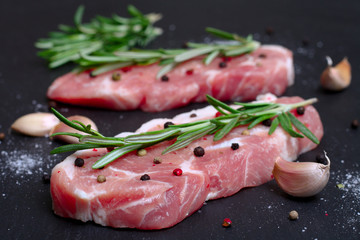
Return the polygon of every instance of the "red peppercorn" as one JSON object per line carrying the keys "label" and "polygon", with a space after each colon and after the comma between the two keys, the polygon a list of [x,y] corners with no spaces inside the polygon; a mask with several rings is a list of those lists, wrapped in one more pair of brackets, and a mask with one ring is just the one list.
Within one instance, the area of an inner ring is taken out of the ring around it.
{"label": "red peppercorn", "polygon": [[176,176],[181,176],[182,174],[182,170],[178,168],[173,170],[173,174]]}
{"label": "red peppercorn", "polygon": [[222,115],[222,113],[218,112],[215,114],[215,117],[218,117]]}
{"label": "red peppercorn", "polygon": [[128,66],[130,67],[123,67],[121,70],[125,73],[131,70],[132,67]]}
{"label": "red peppercorn", "polygon": [[193,69],[190,69],[186,71],[186,75],[192,75],[194,71]]}
{"label": "red peppercorn", "polygon": [[231,227],[232,222],[229,218],[225,218],[223,221],[222,226],[226,228]]}

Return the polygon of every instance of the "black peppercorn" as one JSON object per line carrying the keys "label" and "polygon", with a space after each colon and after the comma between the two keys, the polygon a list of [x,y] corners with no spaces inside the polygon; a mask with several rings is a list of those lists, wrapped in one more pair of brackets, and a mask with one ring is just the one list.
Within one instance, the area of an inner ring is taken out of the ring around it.
{"label": "black peppercorn", "polygon": [[237,143],[232,143],[231,148],[232,150],[236,150],[239,149],[239,144]]}
{"label": "black peppercorn", "polygon": [[200,146],[199,146],[195,148],[194,151],[194,155],[198,157],[200,157],[204,156],[205,152],[205,150]]}
{"label": "black peppercorn", "polygon": [[170,122],[166,122],[164,125],[164,129],[169,127],[170,125],[174,125],[174,123]]}
{"label": "black peppercorn", "polygon": [[262,124],[265,126],[266,126],[270,127],[272,123],[272,120],[271,119],[267,119],[263,121],[262,120]]}
{"label": "black peppercorn", "polygon": [[297,106],[296,111],[298,115],[303,115],[305,111],[305,108],[303,107],[298,107]]}
{"label": "black peppercorn", "polygon": [[356,119],[352,121],[351,126],[353,129],[357,129],[359,125],[359,123],[357,119]]}
{"label": "black peppercorn", "polygon": [[140,179],[141,181],[145,181],[150,180],[150,176],[147,174],[145,174],[141,176]]}
{"label": "black peppercorn", "polygon": [[327,160],[324,154],[323,153],[319,153],[321,154],[316,155],[316,161],[319,163],[326,165],[327,164]]}
{"label": "black peppercorn", "polygon": [[74,160],[74,165],[78,167],[82,167],[84,164],[84,160],[81,158],[76,158],[75,162]]}
{"label": "black peppercorn", "polygon": [[167,75],[163,75],[161,78],[162,81],[164,82],[168,82],[169,81],[169,77]]}
{"label": "black peppercorn", "polygon": [[304,46],[308,46],[310,42],[311,41],[307,38],[304,38],[302,41],[302,45]]}
{"label": "black peppercorn", "polygon": [[90,78],[95,78],[97,76],[91,71],[89,74]]}
{"label": "black peppercorn", "polygon": [[193,118],[198,116],[194,113],[193,112],[190,116],[190,118]]}
{"label": "black peppercorn", "polygon": [[263,54],[263,53],[259,55],[259,58],[266,58],[266,54]]}
{"label": "black peppercorn", "polygon": [[50,183],[50,175],[46,173],[44,173],[42,179],[44,184],[45,183],[47,184]]}
{"label": "black peppercorn", "polygon": [[273,28],[269,26],[269,27],[266,28],[265,31],[267,35],[272,35],[274,33],[274,29]]}
{"label": "black peppercorn", "polygon": [[220,62],[219,65],[220,68],[224,68],[228,66],[227,65],[226,62],[222,61],[224,62]]}

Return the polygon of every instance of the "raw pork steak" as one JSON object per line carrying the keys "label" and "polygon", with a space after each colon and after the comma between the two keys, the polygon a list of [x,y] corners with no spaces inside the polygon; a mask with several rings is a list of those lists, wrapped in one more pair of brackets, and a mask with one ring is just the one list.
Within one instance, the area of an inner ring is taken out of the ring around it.
{"label": "raw pork steak", "polygon": [[[231,100],[240,100],[245,101],[255,99],[257,95],[269,92],[280,96],[294,80],[292,53],[288,50],[280,46],[263,45],[252,53],[230,59],[224,68],[219,68],[219,63],[224,60],[220,58],[215,59],[209,66],[204,65],[201,58],[185,62],[167,74],[168,82],[155,77],[161,67],[156,64],[145,66],[128,67],[105,73],[92,78],[87,71],[80,74],[69,73],[55,80],[48,90],[47,94],[48,98],[58,101],[71,104],[89,106],[119,110],[131,110],[140,108],[145,111],[156,112],[167,110],[187,105],[191,102],[202,102],[206,100],[205,96],[208,94],[222,101]],[[111,80],[114,72],[121,73],[121,79],[117,81]]]}
{"label": "raw pork steak", "polygon": [[[67,158],[53,169],[51,180],[51,190],[54,212],[63,217],[78,219],[84,221],[93,221],[99,224],[118,228],[125,227],[143,229],[158,229],[170,227],[178,223],[201,207],[205,201],[229,196],[234,194],[244,187],[256,186],[271,180],[271,175],[275,160],[281,158],[290,161],[296,159],[298,155],[317,146],[306,138],[300,139],[292,138],[279,127],[271,136],[267,135],[269,128],[260,124],[249,131],[249,136],[241,133],[247,128],[239,127],[234,129],[220,141],[213,142],[213,136],[207,136],[191,144],[187,147],[165,155],[160,155],[164,148],[172,143],[166,142],[146,149],[148,154],[141,157],[133,153],[129,153],[100,170],[92,170],[91,165],[105,153],[105,149],[96,149],[76,152]],[[304,115],[298,117],[320,140],[323,133],[322,124],[318,114],[314,107],[308,105]],[[175,123],[181,123],[204,118],[212,118],[217,113],[210,107],[179,115],[171,120]],[[170,119],[157,119],[144,124],[139,131],[144,131],[162,128],[164,122]],[[202,158],[194,156],[193,149],[198,146],[202,146],[205,150],[205,154]],[[78,157],[85,159],[85,165],[81,167],[74,167],[74,160]],[[296,102],[302,100],[298,97],[278,99],[279,102]],[[181,168],[184,173],[180,176],[174,176],[173,169]],[[97,182],[97,175],[102,175],[106,176],[106,182],[101,183]],[[145,181],[139,180],[145,174],[149,174],[150,180]],[[240,147],[236,151],[231,148],[232,143],[238,143]],[[156,164],[152,161],[156,157],[161,157],[162,163]],[[197,117],[190,118],[191,113],[196,113]]]}

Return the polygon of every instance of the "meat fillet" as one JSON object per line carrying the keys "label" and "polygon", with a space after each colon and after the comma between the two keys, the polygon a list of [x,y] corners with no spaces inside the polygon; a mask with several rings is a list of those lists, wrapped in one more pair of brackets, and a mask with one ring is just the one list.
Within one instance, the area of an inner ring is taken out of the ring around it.
{"label": "meat fillet", "polygon": [[[59,216],[93,222],[106,226],[121,228],[155,229],[168,228],[178,223],[201,207],[205,201],[229,196],[234,194],[243,188],[260,185],[270,180],[274,163],[277,158],[282,158],[289,161],[295,160],[299,155],[316,147],[314,143],[306,138],[300,139],[291,137],[279,127],[271,136],[267,135],[269,128],[260,124],[249,131],[249,135],[242,134],[246,127],[238,127],[234,129],[220,141],[213,142],[213,136],[206,136],[192,143],[187,147],[164,155],[160,153],[173,142],[166,142],[147,148],[147,155],[140,157],[134,153],[130,153],[118,159],[102,169],[96,170],[91,168],[94,162],[107,152],[103,149],[86,150],[75,152],[53,168],[51,180],[51,193],[53,201],[53,211]],[[203,109],[181,114],[172,119],[155,119],[143,125],[138,132],[163,128],[163,123],[170,120],[176,123],[181,123],[214,117],[216,112],[211,106]],[[313,106],[307,106],[305,114],[298,117],[320,140],[323,134],[323,128],[319,115]],[[200,146],[205,149],[205,155],[201,157],[196,157],[193,152],[194,148]],[[296,97],[278,99],[277,102],[298,102],[302,98]],[[74,167],[74,160],[79,157],[86,161],[83,167]],[[173,175],[173,169],[181,168],[184,173],[180,176]],[[97,175],[102,175],[106,176],[106,181],[102,183],[97,182]],[[151,180],[143,181],[139,179],[145,174],[149,175]],[[154,157],[160,157],[162,161],[159,165],[153,162]],[[238,143],[240,147],[234,151],[231,147],[232,143]],[[130,133],[122,133],[123,137]]]}
{"label": "meat fillet", "polygon": [[[137,66],[119,69],[102,74],[92,78],[88,71],[79,74],[69,73],[56,79],[49,88],[47,94],[48,98],[65,103],[119,110],[132,110],[140,108],[145,111],[156,112],[167,110],[187,105],[191,102],[202,102],[206,100],[205,96],[208,94],[222,101],[233,100],[241,101],[254,100],[258,95],[270,92],[276,95],[281,95],[294,80],[294,74],[292,52],[280,46],[270,45],[264,45],[250,54],[232,58],[226,62],[226,67],[219,67],[220,62],[224,61],[221,57],[217,58],[209,65],[204,65],[201,58],[196,59],[183,63],[167,74],[168,80],[156,79],[156,74],[162,68],[156,64],[145,66]],[[121,74],[120,80],[114,82],[112,78],[114,71]]]}

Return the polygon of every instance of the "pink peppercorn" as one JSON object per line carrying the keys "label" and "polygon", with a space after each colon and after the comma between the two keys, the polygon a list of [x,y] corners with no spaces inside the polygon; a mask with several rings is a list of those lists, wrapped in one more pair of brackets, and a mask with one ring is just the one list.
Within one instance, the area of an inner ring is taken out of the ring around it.
{"label": "pink peppercorn", "polygon": [[173,174],[176,176],[181,176],[182,174],[182,170],[178,168],[173,170]]}

